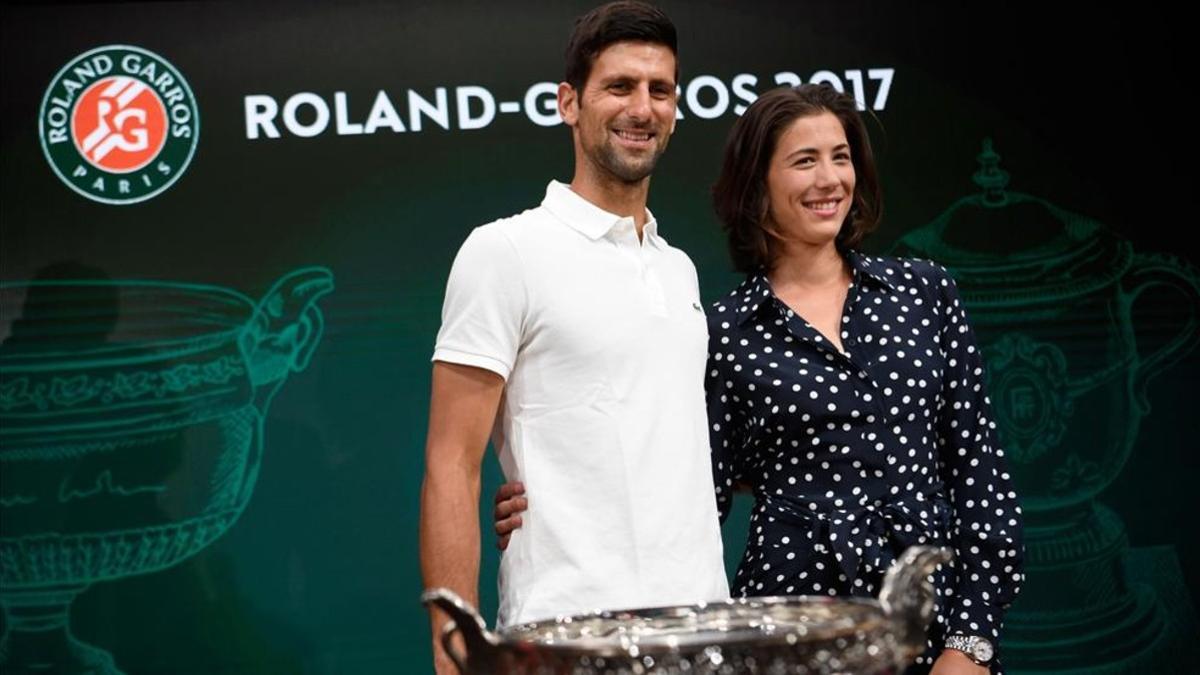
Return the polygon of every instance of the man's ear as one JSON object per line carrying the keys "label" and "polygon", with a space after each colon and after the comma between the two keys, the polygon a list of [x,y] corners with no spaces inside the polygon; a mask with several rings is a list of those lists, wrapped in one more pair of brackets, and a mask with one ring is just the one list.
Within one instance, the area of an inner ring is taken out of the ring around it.
{"label": "man's ear", "polygon": [[570,84],[566,82],[560,82],[558,86],[557,95],[557,105],[559,114],[565,123],[570,127],[574,127],[578,119],[579,113],[579,100],[577,90]]}
{"label": "man's ear", "polygon": [[676,129],[677,122],[681,117],[681,115],[678,104],[682,95],[682,86],[677,84],[675,88],[675,113],[672,117],[670,130],[668,136],[673,135]]}

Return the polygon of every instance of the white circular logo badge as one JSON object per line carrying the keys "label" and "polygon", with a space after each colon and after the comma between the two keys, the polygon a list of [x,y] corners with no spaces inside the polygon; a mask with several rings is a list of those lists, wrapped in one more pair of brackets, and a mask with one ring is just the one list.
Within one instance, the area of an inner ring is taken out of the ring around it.
{"label": "white circular logo badge", "polygon": [[167,189],[182,175],[194,154],[199,135],[199,113],[193,93],[181,74],[169,63],[152,52],[135,46],[111,45],[93,49],[75,58],[58,72],[46,92],[39,113],[39,134],[42,147],[52,169],[69,187],[89,199],[108,204],[130,204],[147,200]]}

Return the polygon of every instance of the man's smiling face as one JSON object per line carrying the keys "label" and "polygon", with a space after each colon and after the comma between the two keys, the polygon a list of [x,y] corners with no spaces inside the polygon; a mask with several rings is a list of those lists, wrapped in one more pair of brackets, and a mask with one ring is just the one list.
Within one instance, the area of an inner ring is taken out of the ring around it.
{"label": "man's smiling face", "polygon": [[675,55],[667,46],[645,42],[623,41],[612,44],[597,54],[582,92],[576,92],[574,103],[564,110],[564,120],[574,129],[581,151],[593,170],[626,183],[635,183],[648,177],[665,149],[674,129],[676,110]]}

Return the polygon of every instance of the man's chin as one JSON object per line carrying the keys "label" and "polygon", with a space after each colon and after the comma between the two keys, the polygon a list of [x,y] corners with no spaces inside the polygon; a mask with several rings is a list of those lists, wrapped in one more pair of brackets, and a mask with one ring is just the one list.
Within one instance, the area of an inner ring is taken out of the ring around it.
{"label": "man's chin", "polygon": [[655,168],[658,159],[657,155],[651,158],[639,162],[621,161],[614,161],[606,162],[605,166],[612,175],[626,183],[638,183],[649,177]]}
{"label": "man's chin", "polygon": [[622,183],[632,185],[642,182],[651,175],[662,153],[662,148],[646,153],[627,153],[612,145],[600,145],[587,155],[592,165],[610,177]]}

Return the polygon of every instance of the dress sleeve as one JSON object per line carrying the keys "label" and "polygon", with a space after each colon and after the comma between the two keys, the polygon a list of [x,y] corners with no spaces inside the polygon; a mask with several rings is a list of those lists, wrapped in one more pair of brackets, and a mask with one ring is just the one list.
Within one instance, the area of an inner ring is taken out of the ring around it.
{"label": "dress sleeve", "polygon": [[[710,337],[705,386],[714,486],[720,519],[723,524],[730,512],[735,484],[743,480],[745,473],[745,444],[744,413],[737,408],[734,389],[735,385],[726,361],[732,344],[720,322],[710,321],[709,331]],[[727,343],[721,343],[724,336]]]}
{"label": "dress sleeve", "polygon": [[934,276],[940,322],[939,344],[947,362],[938,411],[938,438],[941,478],[946,484],[953,509],[951,537],[956,550],[957,581],[945,603],[946,634],[978,635],[997,643],[1005,610],[1012,604],[1023,580],[1022,517],[1004,451],[999,447],[996,427],[984,383],[984,363],[954,281],[942,267],[935,267]]}

